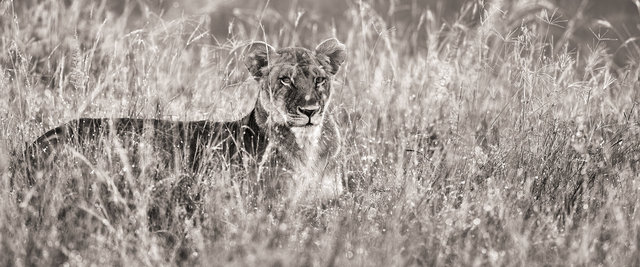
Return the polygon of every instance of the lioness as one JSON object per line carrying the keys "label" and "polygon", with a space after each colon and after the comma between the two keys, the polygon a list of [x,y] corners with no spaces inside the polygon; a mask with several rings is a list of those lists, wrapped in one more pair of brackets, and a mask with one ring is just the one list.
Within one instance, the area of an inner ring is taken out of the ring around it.
{"label": "lioness", "polygon": [[343,190],[342,178],[336,167],[336,156],[340,148],[340,136],[329,108],[331,93],[331,80],[346,59],[345,46],[336,39],[327,39],[317,46],[314,51],[298,47],[283,48],[278,50],[263,42],[255,42],[248,45],[244,53],[244,62],[250,73],[259,82],[259,93],[254,109],[240,120],[231,122],[193,121],[183,122],[149,119],[116,118],[79,118],[48,131],[27,148],[26,153],[30,163],[29,169],[33,173],[43,163],[50,160],[50,155],[59,145],[73,143],[82,147],[98,141],[99,137],[113,136],[126,141],[123,146],[135,146],[145,135],[157,149],[165,151],[168,164],[177,164],[171,160],[178,153],[183,156],[184,167],[196,171],[207,161],[215,159],[211,155],[236,165],[245,164],[250,161],[256,164],[257,174],[267,190],[294,202],[325,201],[338,197]]}

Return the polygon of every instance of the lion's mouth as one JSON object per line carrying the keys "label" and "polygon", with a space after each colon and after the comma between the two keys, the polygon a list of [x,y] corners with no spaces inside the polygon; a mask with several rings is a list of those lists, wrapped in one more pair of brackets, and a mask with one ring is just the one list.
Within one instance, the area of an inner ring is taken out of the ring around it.
{"label": "lion's mouth", "polygon": [[310,122],[302,123],[292,123],[291,122],[290,127],[305,128],[309,128],[314,127],[319,125],[313,123],[309,121]]}
{"label": "lion's mouth", "polygon": [[308,117],[292,116],[288,124],[290,126],[288,127],[304,128],[315,127],[319,125],[320,125],[319,121],[318,115],[312,117]]}
{"label": "lion's mouth", "polygon": [[319,125],[318,123],[313,123],[311,119],[307,119],[309,120],[303,120],[291,121],[293,122],[289,123],[289,127],[304,128],[308,128],[315,127]]}

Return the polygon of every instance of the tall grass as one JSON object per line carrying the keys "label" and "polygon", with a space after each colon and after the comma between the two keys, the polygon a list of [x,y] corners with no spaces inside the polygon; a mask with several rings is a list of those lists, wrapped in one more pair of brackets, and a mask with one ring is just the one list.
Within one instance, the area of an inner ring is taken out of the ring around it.
{"label": "tall grass", "polygon": [[[4,1],[0,1],[0,140],[0,264],[5,265],[216,265],[380,265],[597,265],[632,266],[640,264],[639,178],[640,170],[640,130],[637,104],[640,72],[637,55],[629,52],[628,66],[621,67],[613,61],[615,51],[600,38],[588,43],[572,34],[579,25],[587,25],[585,16],[570,16],[550,1],[528,6],[516,1],[468,2],[453,16],[446,17],[435,8],[391,3],[393,10],[412,10],[401,17],[381,13],[376,1],[349,1],[341,19],[317,19],[294,3],[287,12],[276,12],[267,5],[254,10],[238,10],[226,36],[214,36],[210,17],[180,15],[167,19],[141,1],[127,1],[117,10],[106,1]],[[313,46],[323,39],[334,35],[347,45],[349,60],[335,78],[333,101],[344,139],[342,170],[352,190],[336,206],[289,210],[285,203],[250,205],[229,170],[214,167],[194,174],[164,167],[151,152],[141,152],[139,172],[132,171],[125,147],[116,140],[103,140],[94,148],[71,147],[37,176],[37,184],[28,186],[20,157],[23,146],[51,127],[78,117],[138,117],[180,120],[232,120],[249,111],[255,101],[256,85],[236,59],[241,47],[251,40],[264,40],[279,48],[291,45]],[[623,39],[627,49],[639,51],[635,39]]]}

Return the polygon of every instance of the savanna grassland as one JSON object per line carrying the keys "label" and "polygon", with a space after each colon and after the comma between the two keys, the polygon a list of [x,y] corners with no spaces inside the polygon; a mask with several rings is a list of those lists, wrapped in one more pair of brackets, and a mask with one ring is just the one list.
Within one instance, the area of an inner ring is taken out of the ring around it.
{"label": "savanna grassland", "polygon": [[[639,31],[640,3],[620,0],[608,5],[597,1],[536,1],[390,1],[328,1],[327,6],[310,1],[238,1],[235,8],[216,1],[116,1],[0,0],[0,266],[95,265],[140,266],[176,265],[225,266],[436,266],[440,265],[529,266],[577,265],[582,266],[640,266],[640,63]],[[141,156],[137,172],[133,172],[121,145],[107,139],[91,151],[78,147],[65,148],[65,155],[37,174],[35,184],[27,184],[22,153],[26,145],[48,129],[78,117],[128,117],[179,120],[234,120],[247,113],[255,102],[257,84],[237,60],[242,47],[253,40],[264,40],[276,47],[297,46],[313,47],[328,37],[336,37],[347,45],[348,59],[335,78],[332,104],[344,138],[341,168],[351,187],[336,206],[290,210],[286,204],[267,207],[262,203],[249,204],[234,182],[240,179],[221,167],[192,174],[180,169],[167,169],[152,156]],[[190,187],[179,186],[188,179]]]}

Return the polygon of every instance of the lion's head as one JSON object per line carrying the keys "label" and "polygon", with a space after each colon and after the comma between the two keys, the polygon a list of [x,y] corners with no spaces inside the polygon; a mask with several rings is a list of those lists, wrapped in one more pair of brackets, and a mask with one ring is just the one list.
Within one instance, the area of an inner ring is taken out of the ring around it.
{"label": "lion's head", "polygon": [[325,41],[318,45],[314,51],[305,48],[293,47],[276,50],[264,42],[255,42],[247,46],[245,53],[245,64],[249,71],[260,84],[259,103],[269,115],[269,122],[289,127],[301,127],[318,126],[322,124],[325,112],[331,96],[331,79],[336,73],[346,57],[345,46],[337,40],[332,38]]}

